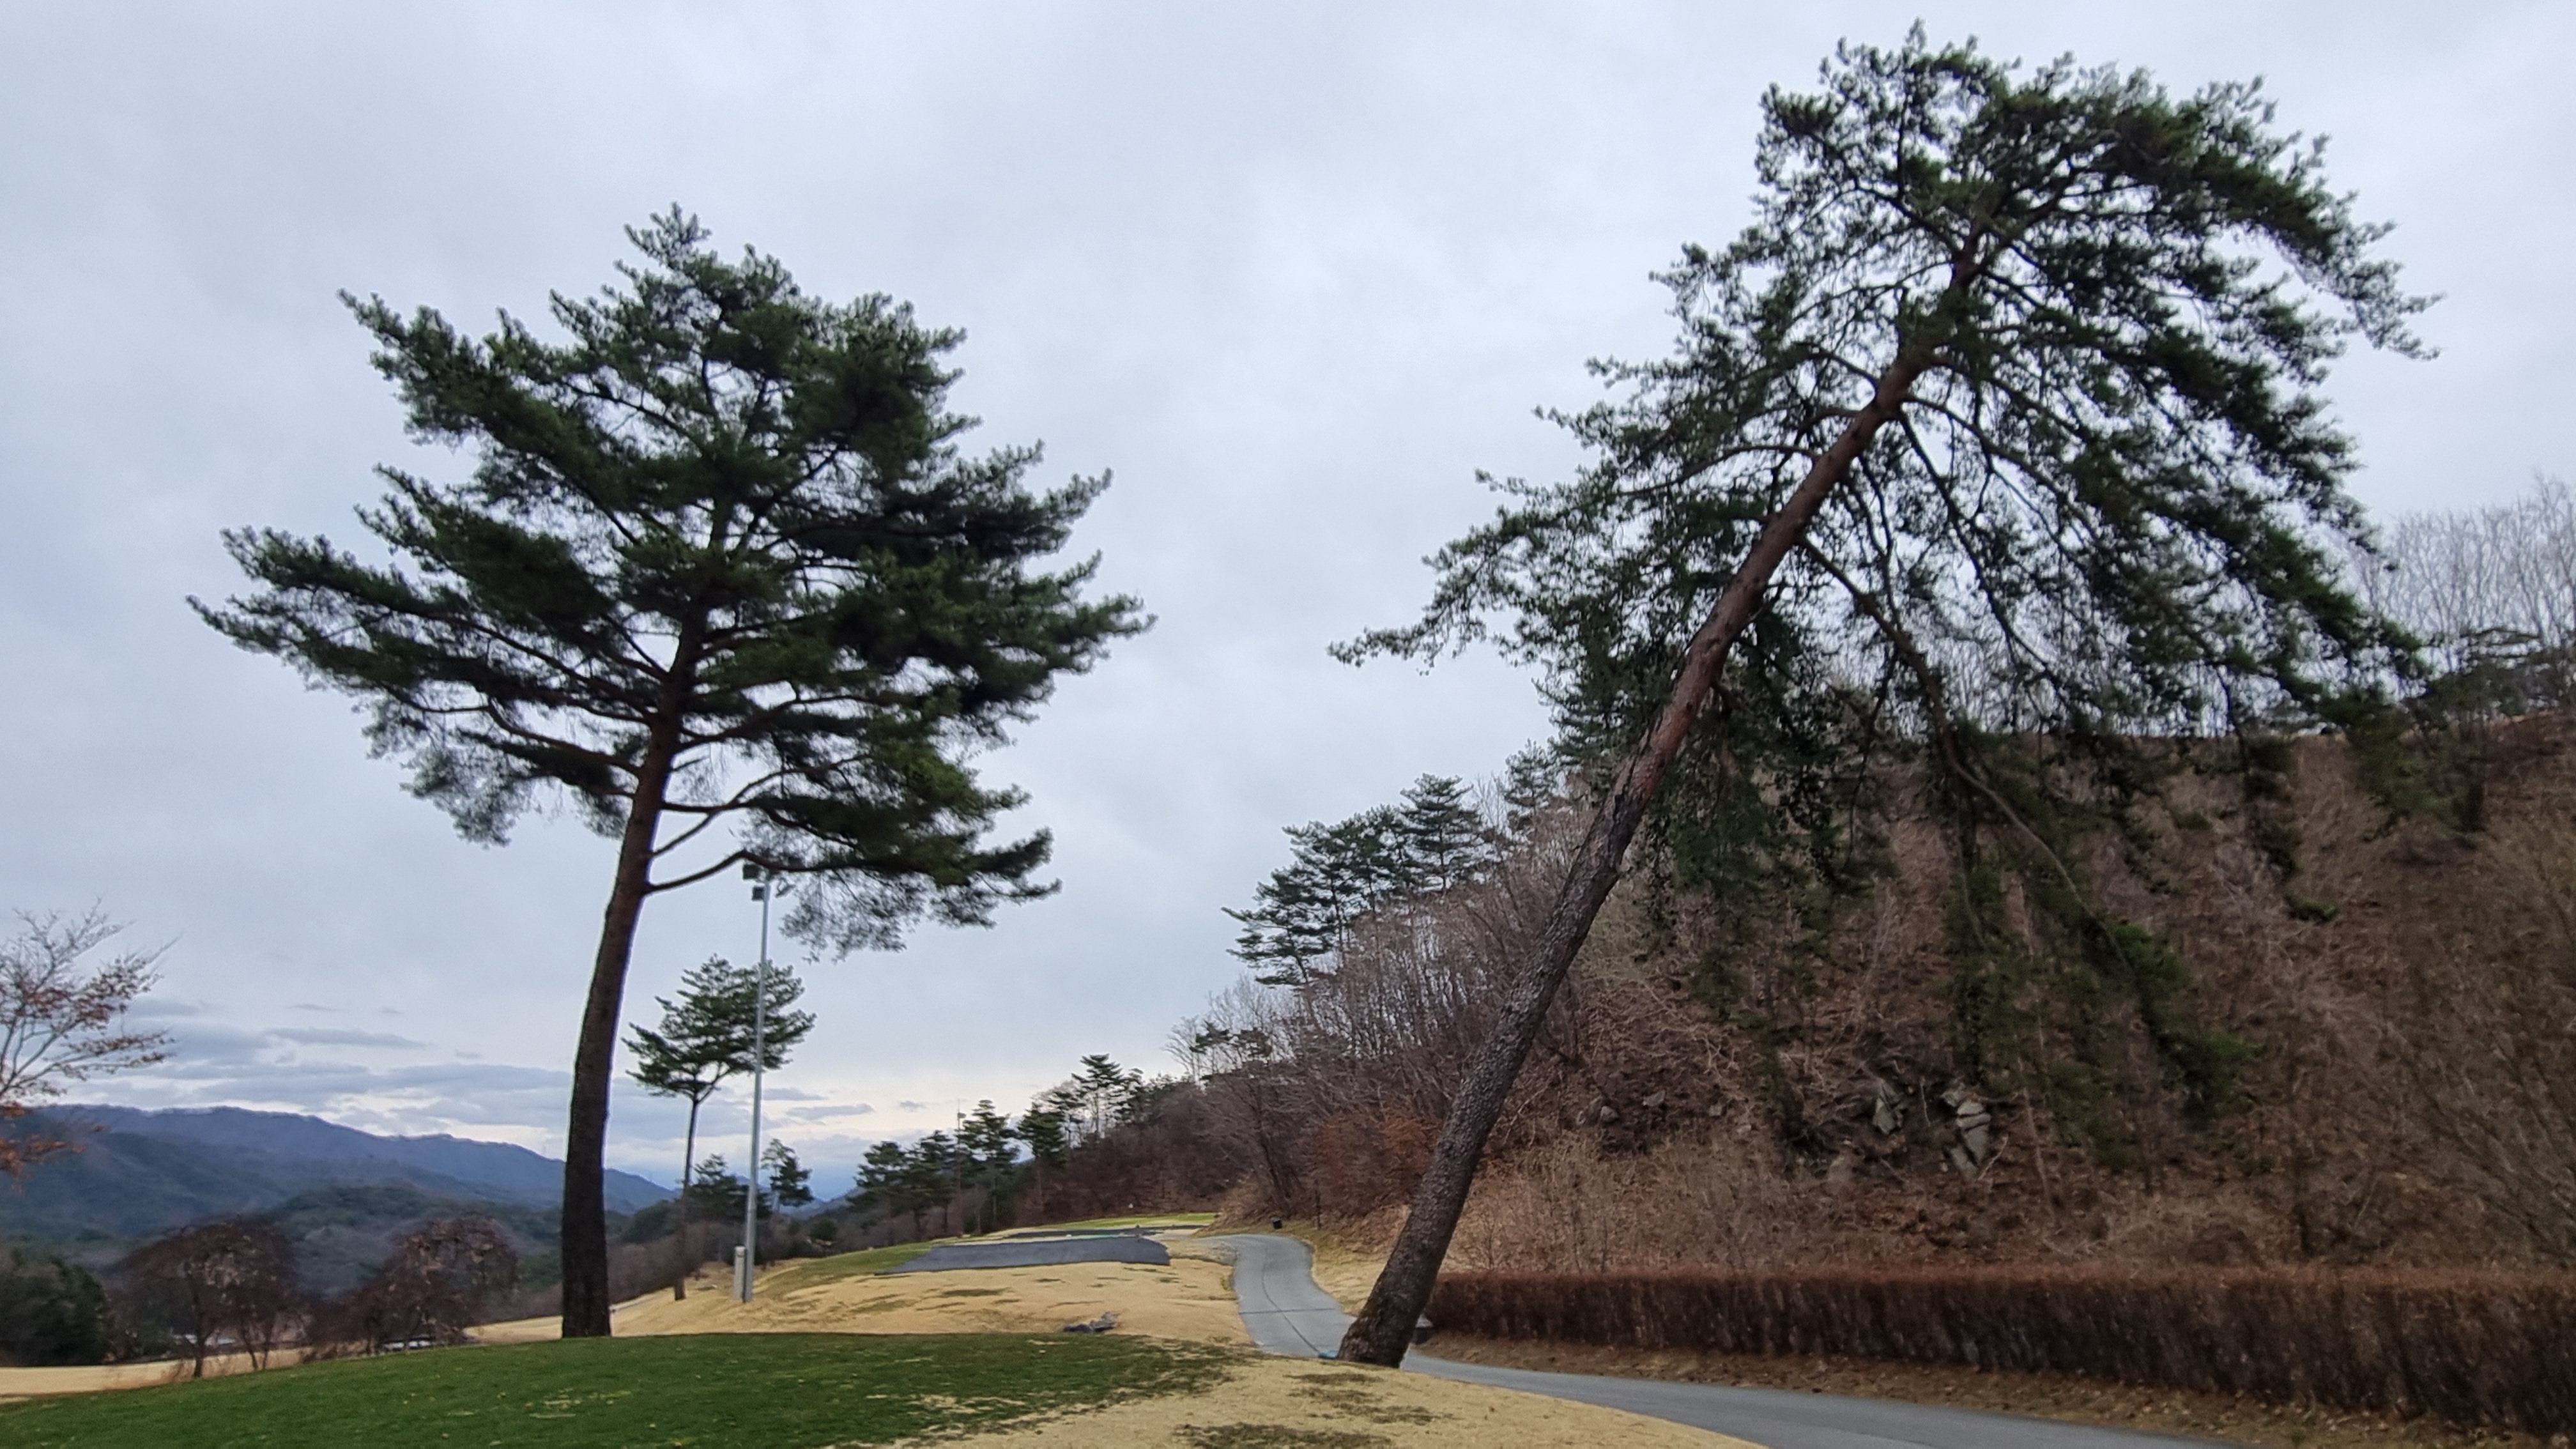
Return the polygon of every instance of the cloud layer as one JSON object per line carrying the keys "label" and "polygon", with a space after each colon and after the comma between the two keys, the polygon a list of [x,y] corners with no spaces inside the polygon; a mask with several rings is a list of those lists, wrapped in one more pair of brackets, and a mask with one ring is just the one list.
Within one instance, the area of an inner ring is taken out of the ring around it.
{"label": "cloud layer", "polygon": [[[558,1151],[570,1044],[607,877],[606,847],[568,820],[531,820],[506,850],[464,845],[364,747],[347,705],[220,643],[181,602],[238,587],[217,532],[250,523],[349,538],[379,462],[450,475],[464,460],[412,447],[335,293],[344,288],[476,325],[606,281],[627,225],[676,200],[838,298],[882,289],[967,332],[960,404],[988,420],[977,445],[1044,440],[1046,478],[1114,469],[1118,480],[1076,538],[1162,622],[1060,695],[988,771],[1033,795],[1013,827],[1053,829],[1064,892],[983,932],[922,934],[906,952],[804,964],[821,1027],[777,1083],[771,1120],[809,1155],[847,1163],[867,1138],[939,1127],[982,1096],[1015,1107],[1094,1051],[1156,1067],[1167,1027],[1232,978],[1224,907],[1280,860],[1279,827],[1384,801],[1420,772],[1485,772],[1544,726],[1526,681],[1482,657],[1432,671],[1332,665],[1322,646],[1419,606],[1423,555],[1489,509],[1473,473],[1556,475],[1575,458],[1531,407],[1587,403],[1586,357],[1661,352],[1669,326],[1649,270],[1740,225],[1761,88],[1804,82],[1840,36],[1895,41],[1911,7],[1078,6],[102,5],[0,13],[0,702],[1,907],[104,905],[170,950],[163,993],[182,1048],[166,1067],[103,1085],[125,1100],[291,1106],[377,1129],[461,1131]],[[2534,470],[2576,471],[2557,420],[2575,368],[2560,336],[2576,287],[2558,255],[2576,220],[2557,145],[2576,123],[2558,63],[2576,44],[2564,5],[2201,4],[2125,8],[1967,4],[1944,23],[2002,53],[2149,65],[2178,88],[2263,74],[2288,126],[2335,135],[2333,171],[2441,305],[2425,322],[2440,362],[2355,358],[2335,386],[2370,463],[2359,488],[2382,508],[2502,496]],[[698,959],[753,954],[756,915],[731,882],[652,903],[628,996],[637,1015]],[[668,1179],[680,1149],[674,1104],[621,1092],[611,1134],[618,1165]],[[729,1092],[708,1130],[748,1127]]]}

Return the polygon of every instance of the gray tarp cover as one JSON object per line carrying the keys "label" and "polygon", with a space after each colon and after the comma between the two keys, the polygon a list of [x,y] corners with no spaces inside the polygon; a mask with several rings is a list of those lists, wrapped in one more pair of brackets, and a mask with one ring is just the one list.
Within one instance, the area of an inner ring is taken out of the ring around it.
{"label": "gray tarp cover", "polygon": [[1068,1239],[940,1245],[900,1266],[885,1270],[890,1273],[1042,1266],[1084,1262],[1109,1262],[1169,1264],[1169,1253],[1162,1244],[1143,1237],[1123,1236]]}

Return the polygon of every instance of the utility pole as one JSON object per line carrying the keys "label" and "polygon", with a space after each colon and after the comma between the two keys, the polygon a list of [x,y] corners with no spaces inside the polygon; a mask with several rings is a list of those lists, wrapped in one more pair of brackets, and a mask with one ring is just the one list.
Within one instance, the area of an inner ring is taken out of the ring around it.
{"label": "utility pole", "polygon": [[760,956],[755,969],[755,1015],[752,1060],[753,1089],[750,1146],[746,1178],[747,1184],[742,1243],[737,1259],[736,1276],[737,1299],[747,1304],[753,1300],[757,1221],[757,1203],[761,1164],[761,1120],[765,1041],[765,1002],[769,960],[770,902],[775,889],[775,877],[757,864],[745,863],[744,878],[753,881],[752,894],[761,904]]}

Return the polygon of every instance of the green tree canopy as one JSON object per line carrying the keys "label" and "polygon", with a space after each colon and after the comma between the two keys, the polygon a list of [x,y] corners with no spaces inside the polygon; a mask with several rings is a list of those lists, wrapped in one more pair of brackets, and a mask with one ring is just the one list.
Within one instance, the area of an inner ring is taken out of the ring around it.
{"label": "green tree canopy", "polygon": [[[1508,996],[1496,1037],[1472,1064],[1390,1266],[1343,1347],[1344,1358],[1396,1362],[1446,1247],[1482,1147],[1546,1009],[1669,771],[1699,771],[1709,786],[1690,795],[1817,835],[1831,825],[1832,737],[1871,739],[1889,725],[1925,744],[1960,820],[2046,852],[2048,829],[2017,805],[1998,742],[2045,741],[2081,770],[2118,770],[2117,752],[2081,748],[2123,732],[2202,733],[2325,716],[2403,662],[2406,640],[2351,596],[2336,558],[2364,521],[2343,486],[2355,454],[2316,389],[2350,340],[2418,353],[2407,320],[2422,307],[2371,248],[2384,235],[2326,183],[2320,144],[2280,134],[2258,89],[2230,83],[2176,99],[2145,75],[2055,63],[2026,73],[1964,47],[1932,47],[1918,29],[1896,50],[1840,47],[1814,92],[1765,95],[1754,221],[1725,249],[1690,248],[1668,276],[1682,338],[1667,360],[1601,365],[1620,398],[1566,419],[1594,461],[1564,484],[1509,482],[1497,516],[1439,553],[1433,603],[1416,624],[1365,636],[1342,652],[1432,658],[1480,639],[1537,668],[1578,751],[1599,759],[1595,814],[1560,897]],[[2092,922],[2099,969],[2137,990],[2153,1031],[2152,972],[2114,924]]]}
{"label": "green tree canopy", "polygon": [[1023,485],[1036,450],[963,451],[970,420],[945,409],[957,332],[926,328],[881,294],[838,305],[806,294],[772,257],[721,258],[677,209],[629,235],[643,257],[596,299],[552,298],[553,340],[509,315],[478,341],[426,308],[406,317],[382,301],[349,299],[421,442],[475,450],[475,467],[452,482],[385,467],[386,496],[358,516],[390,561],[264,528],[225,537],[257,592],[199,612],[228,637],[365,702],[371,745],[410,764],[412,791],[448,811],[469,839],[500,841],[516,815],[548,795],[570,800],[619,847],[574,1070],[564,1222],[566,1334],[609,1332],[600,1157],[622,985],[644,899],[750,862],[805,879],[788,931],[836,949],[893,945],[917,917],[981,924],[997,904],[1044,894],[1045,834],[994,844],[985,831],[1020,795],[983,784],[966,762],[1143,620],[1132,598],[1085,599],[1092,561],[1047,568],[1105,478],[1035,493]]}
{"label": "green tree canopy", "polygon": [[911,1217],[917,1238],[925,1232],[928,1212],[945,1206],[954,1195],[957,1164],[955,1141],[946,1133],[934,1131],[909,1148],[893,1140],[876,1143],[863,1156],[851,1198],[855,1204],[893,1216]]}
{"label": "green tree canopy", "polygon": [[[690,1202],[714,1223],[730,1222],[742,1212],[748,1188],[744,1178],[731,1170],[727,1160],[722,1154],[712,1153],[698,1161],[692,1172],[687,1192]],[[769,1194],[763,1191],[756,1206],[757,1215],[765,1219],[770,1213],[772,1204]]]}
{"label": "green tree canopy", "polygon": [[763,1151],[761,1161],[763,1175],[769,1186],[767,1193],[781,1206],[791,1208],[805,1206],[815,1201],[810,1186],[811,1171],[803,1166],[793,1151],[782,1140],[772,1138]]}
{"label": "green tree canopy", "polygon": [[[753,1071],[756,1011],[766,1010],[756,1054],[763,1070],[777,1070],[813,1027],[813,1014],[792,1009],[804,986],[790,969],[774,965],[735,969],[723,957],[712,957],[683,973],[678,1001],[656,998],[663,1011],[658,1029],[633,1027],[626,1044],[636,1061],[629,1075],[653,1094],[682,1097],[689,1103],[684,1139],[683,1180],[694,1157],[694,1139],[701,1106],[728,1078]],[[687,1273],[691,1264],[687,1225],[692,1193],[679,1194],[674,1297],[685,1298]]]}
{"label": "green tree canopy", "polygon": [[1032,1164],[1041,1170],[1062,1168],[1068,1160],[1071,1148],[1067,1110],[1051,1093],[1033,1103],[1014,1125],[1014,1134],[1029,1147]]}
{"label": "green tree canopy", "polygon": [[1394,903],[1463,884],[1493,860],[1497,841],[1469,802],[1466,784],[1456,778],[1424,775],[1406,789],[1398,805],[1374,807],[1338,822],[1288,827],[1292,860],[1256,886],[1253,905],[1226,913],[1244,926],[1232,951],[1267,985],[1297,986],[1338,959],[1352,925],[1368,914]]}

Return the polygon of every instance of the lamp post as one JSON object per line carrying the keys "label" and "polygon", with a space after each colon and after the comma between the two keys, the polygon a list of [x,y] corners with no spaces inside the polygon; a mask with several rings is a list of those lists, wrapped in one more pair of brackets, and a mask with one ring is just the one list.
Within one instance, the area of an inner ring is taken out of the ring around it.
{"label": "lamp post", "polygon": [[757,863],[745,863],[743,876],[753,882],[752,894],[761,904],[761,929],[759,959],[755,969],[755,1011],[752,1056],[753,1070],[750,1149],[746,1174],[747,1185],[742,1242],[736,1265],[736,1297],[745,1304],[753,1300],[757,1223],[757,1202],[761,1163],[761,1119],[765,1045],[765,1004],[769,959],[770,903],[776,887],[775,877]]}

